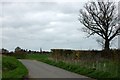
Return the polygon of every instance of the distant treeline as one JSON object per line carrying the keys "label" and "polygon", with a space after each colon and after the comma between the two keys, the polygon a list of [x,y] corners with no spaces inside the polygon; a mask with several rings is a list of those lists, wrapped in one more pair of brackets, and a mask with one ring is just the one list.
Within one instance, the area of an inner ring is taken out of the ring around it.
{"label": "distant treeline", "polygon": [[51,52],[45,51],[41,51],[43,50],[38,51],[34,51],[25,49],[21,49],[20,47],[16,47],[14,51],[9,51],[6,49],[2,48],[0,51],[1,54],[4,55],[10,56],[14,57],[18,59],[25,59],[27,56],[27,54],[49,54]]}
{"label": "distant treeline", "polygon": [[24,49],[19,48],[21,47],[16,47],[14,51],[10,52],[6,49],[2,48],[1,51],[2,54],[9,55],[14,55],[12,54],[17,55],[23,54],[21,55],[25,54],[23,55],[28,54],[47,54],[51,53],[52,57],[57,58],[55,59],[60,59],[58,58],[63,59],[78,59],[82,58],[80,59],[85,58],[83,59],[88,58],[86,59],[91,58],[89,59],[97,58],[101,58],[101,57],[114,59],[118,59],[118,56],[120,59],[120,49],[115,49],[107,51],[101,50],[78,50],[64,49],[51,49],[51,51],[50,52],[46,51],[42,51],[42,49],[39,50],[41,51],[35,51]]}
{"label": "distant treeline", "polygon": [[0,49],[0,53],[5,54],[16,54],[14,53],[21,54],[46,54],[51,52],[46,51],[42,51],[42,49],[39,51],[35,51],[24,49],[19,48],[21,47],[16,47],[14,51],[10,51],[6,49],[3,49],[5,48]]}

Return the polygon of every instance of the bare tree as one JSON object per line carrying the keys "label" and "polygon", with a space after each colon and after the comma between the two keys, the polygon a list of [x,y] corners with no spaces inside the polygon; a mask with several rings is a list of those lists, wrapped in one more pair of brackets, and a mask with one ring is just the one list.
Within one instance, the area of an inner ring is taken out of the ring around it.
{"label": "bare tree", "polygon": [[79,20],[85,27],[84,26],[83,31],[88,33],[89,35],[90,36],[96,34],[100,36],[100,37],[104,39],[104,48],[105,50],[109,50],[110,49],[109,45],[110,47],[110,41],[118,35],[120,35],[120,26],[118,25],[120,22],[120,18],[117,13],[116,6],[114,2],[104,1],[100,1],[102,2],[96,1],[98,2],[90,2],[85,4],[84,9],[81,9],[80,12]]}

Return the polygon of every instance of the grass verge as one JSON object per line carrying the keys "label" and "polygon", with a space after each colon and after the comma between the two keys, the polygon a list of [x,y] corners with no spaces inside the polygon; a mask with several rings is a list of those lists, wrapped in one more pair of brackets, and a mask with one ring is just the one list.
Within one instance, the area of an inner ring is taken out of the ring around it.
{"label": "grass verge", "polygon": [[19,61],[15,58],[14,57],[6,56],[2,56],[2,80],[20,80],[24,78],[24,77],[28,75],[28,71],[26,67]]}

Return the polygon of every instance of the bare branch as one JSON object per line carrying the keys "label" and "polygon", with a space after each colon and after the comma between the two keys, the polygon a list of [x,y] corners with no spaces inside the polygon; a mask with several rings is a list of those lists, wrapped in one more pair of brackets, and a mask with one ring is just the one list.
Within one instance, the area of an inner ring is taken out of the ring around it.
{"label": "bare branch", "polygon": [[120,21],[120,19],[116,14],[116,7],[114,3],[115,2],[106,2],[102,1],[100,2],[92,2],[85,4],[84,9],[80,10],[80,14],[79,21],[90,31],[84,31],[86,32],[90,35],[89,36],[96,34],[103,38],[105,42],[105,48],[107,45],[108,47],[110,42],[115,36],[120,35],[120,28],[119,28],[116,30],[115,28]]}

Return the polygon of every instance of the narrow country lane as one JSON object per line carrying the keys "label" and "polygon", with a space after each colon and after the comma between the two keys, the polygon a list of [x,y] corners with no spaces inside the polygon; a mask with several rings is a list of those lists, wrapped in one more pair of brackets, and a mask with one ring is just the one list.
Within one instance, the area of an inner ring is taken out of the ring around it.
{"label": "narrow country lane", "polygon": [[70,72],[60,68],[52,66],[42,62],[34,60],[20,60],[27,68],[29,71],[29,77],[32,78],[86,78],[88,80],[92,80],[92,79],[81,75]]}

